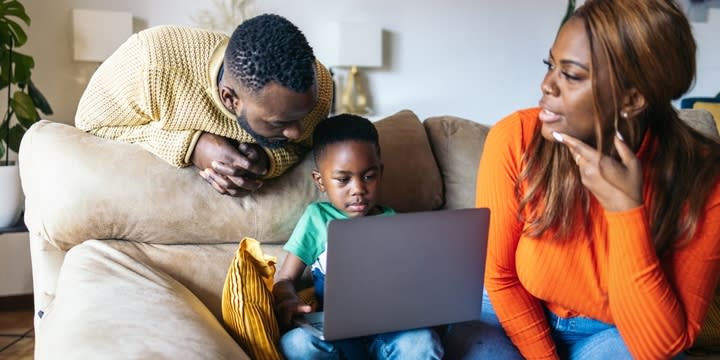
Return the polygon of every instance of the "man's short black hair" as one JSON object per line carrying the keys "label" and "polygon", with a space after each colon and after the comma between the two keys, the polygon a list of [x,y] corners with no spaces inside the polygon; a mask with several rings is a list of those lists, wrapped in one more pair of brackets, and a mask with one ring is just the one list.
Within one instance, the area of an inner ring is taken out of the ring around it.
{"label": "man's short black hair", "polygon": [[239,25],[232,34],[225,55],[225,72],[239,80],[242,86],[254,93],[258,92],[268,83],[274,80],[283,86],[299,93],[307,91],[314,83],[315,56],[303,33],[293,24],[283,17],[273,14],[263,14],[247,20]]}
{"label": "man's short black hair", "polygon": [[379,136],[376,128],[370,120],[360,116],[349,114],[339,114],[320,122],[315,128],[313,134],[313,145],[314,157],[316,164],[324,153],[327,147],[332,144],[348,141],[361,141],[369,143],[375,146],[379,156],[380,154]]}

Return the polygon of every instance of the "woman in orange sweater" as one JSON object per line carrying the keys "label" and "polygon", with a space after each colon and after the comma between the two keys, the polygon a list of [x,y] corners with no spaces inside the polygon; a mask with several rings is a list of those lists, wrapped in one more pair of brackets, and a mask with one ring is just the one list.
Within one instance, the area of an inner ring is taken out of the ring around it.
{"label": "woman in orange sweater", "polygon": [[688,90],[695,76],[695,44],[689,24],[673,0],[587,0],[561,28],[545,62],[548,69],[541,86],[540,108],[519,111],[498,122],[489,133],[478,174],[476,206],[492,209],[485,287],[492,305],[485,303],[485,312],[494,313],[512,342],[497,341],[491,322],[472,328],[455,327],[449,336],[465,336],[465,349],[447,349],[451,356],[468,358],[503,357],[593,359],[667,359],[690,347],[699,331],[720,275],[720,145],[686,126],[670,104]]}

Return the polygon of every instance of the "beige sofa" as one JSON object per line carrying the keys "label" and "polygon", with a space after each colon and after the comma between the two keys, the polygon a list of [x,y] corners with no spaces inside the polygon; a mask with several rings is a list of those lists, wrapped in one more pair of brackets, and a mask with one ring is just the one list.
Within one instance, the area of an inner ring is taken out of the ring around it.
{"label": "beige sofa", "polygon": [[[284,176],[268,182],[257,192],[241,199],[219,195],[198,176],[193,168],[176,169],[137,146],[100,139],[67,125],[43,121],[32,127],[23,139],[19,159],[22,182],[26,197],[26,221],[30,235],[36,315],[35,342],[37,359],[160,359],[240,359],[248,357],[221,326],[221,294],[227,268],[241,238],[247,236],[258,239],[267,253],[283,258],[281,247],[307,203],[322,198],[311,181],[312,156],[308,156]],[[376,122],[380,134],[385,174],[380,201],[402,212],[471,207],[474,202],[475,175],[488,127],[475,122],[449,116],[433,117],[421,122],[411,111],[404,111]],[[682,114],[693,124],[717,134],[712,118],[704,111],[686,111]]]}

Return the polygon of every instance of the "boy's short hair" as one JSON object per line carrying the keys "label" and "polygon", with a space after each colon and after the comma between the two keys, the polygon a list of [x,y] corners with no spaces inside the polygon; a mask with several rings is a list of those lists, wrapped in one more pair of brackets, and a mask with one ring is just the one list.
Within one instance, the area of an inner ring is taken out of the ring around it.
{"label": "boy's short hair", "polygon": [[347,141],[362,141],[374,145],[379,156],[380,152],[379,138],[377,130],[371,121],[363,117],[350,114],[340,114],[328,118],[317,125],[314,130],[313,135],[313,145],[314,157],[316,164],[324,153],[327,147],[332,144]]}

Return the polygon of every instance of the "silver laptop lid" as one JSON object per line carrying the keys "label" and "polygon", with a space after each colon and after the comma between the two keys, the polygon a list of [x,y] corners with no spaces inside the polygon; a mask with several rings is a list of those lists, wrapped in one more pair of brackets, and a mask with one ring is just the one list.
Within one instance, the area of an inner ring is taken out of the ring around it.
{"label": "silver laptop lid", "polygon": [[330,340],[480,319],[486,253],[489,213],[489,209],[460,209],[401,214],[390,216],[372,216],[346,220],[331,220],[328,229],[327,265],[324,305],[324,338]]}

